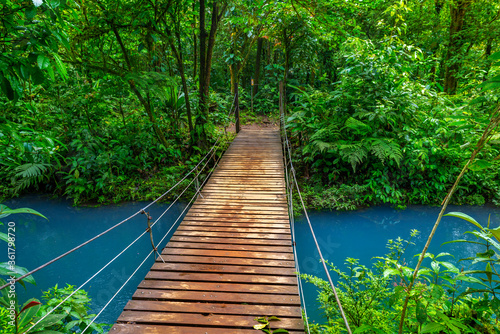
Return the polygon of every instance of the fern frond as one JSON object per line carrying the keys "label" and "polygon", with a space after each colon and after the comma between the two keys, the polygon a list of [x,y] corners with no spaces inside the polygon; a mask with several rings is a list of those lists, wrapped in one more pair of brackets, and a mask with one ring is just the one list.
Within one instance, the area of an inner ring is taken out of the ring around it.
{"label": "fern frond", "polygon": [[14,193],[16,193],[23,189],[25,189],[38,184],[46,177],[48,177],[49,172],[48,172],[51,166],[50,164],[38,163],[27,163],[14,168],[15,174],[13,178],[13,182],[15,185],[14,189]]}
{"label": "fern frond", "polygon": [[349,162],[350,162],[353,169],[356,173],[356,166],[362,162],[367,157],[368,151],[364,146],[362,142],[357,142],[359,143],[339,145],[340,155]]}
{"label": "fern frond", "polygon": [[345,128],[351,129],[352,130],[360,134],[365,134],[372,131],[371,127],[367,124],[352,117],[349,117],[345,123]]}
{"label": "fern frond", "polygon": [[325,142],[320,140],[316,140],[312,142],[312,145],[318,150],[323,153],[325,151],[331,150],[331,149],[335,148],[335,145],[333,143]]}
{"label": "fern frond", "polygon": [[370,150],[376,157],[380,159],[383,164],[386,160],[392,159],[399,165],[400,162],[403,156],[401,149],[398,143],[397,143],[391,139],[383,138],[374,138],[370,140]]}

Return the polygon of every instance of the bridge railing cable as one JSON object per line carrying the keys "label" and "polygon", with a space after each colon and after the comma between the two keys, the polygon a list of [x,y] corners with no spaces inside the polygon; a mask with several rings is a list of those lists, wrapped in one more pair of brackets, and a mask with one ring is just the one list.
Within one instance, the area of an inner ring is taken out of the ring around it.
{"label": "bridge railing cable", "polygon": [[[0,291],[7,287],[35,273],[74,252],[108,233],[139,215],[146,211],[150,207],[162,199],[176,188],[194,172],[198,171],[198,167],[211,155],[208,162],[220,145],[218,145],[222,138],[223,134],[222,131],[206,155],[200,160],[196,166],[191,169],[188,173],[170,188],[154,200],[144,207],[111,227],[86,241],[60,255],[21,276],[1,286],[0,287]],[[233,108],[234,104],[234,100],[228,115],[228,120],[234,112]],[[172,207],[173,202],[165,212]]]}
{"label": "bridge railing cable", "polygon": [[[33,325],[28,331],[35,327],[39,323],[51,314],[65,302],[84,287],[105,269],[110,265],[142,237],[148,232],[148,228],[145,231],[140,234],[137,238],[128,245],[112,259],[70,294],[51,310],[48,312]],[[217,150],[214,150],[209,159],[208,159],[203,166],[193,178],[193,179],[175,199],[174,203],[178,201],[185,192],[195,181],[205,169],[208,165],[211,159],[215,154]],[[197,190],[193,196],[191,200],[178,217],[177,219],[167,232],[165,236],[162,240],[163,241],[168,234],[173,228],[194,199],[198,194],[199,190]],[[130,280],[145,262],[149,256],[153,253],[154,255],[154,250],[149,252],[144,260],[124,284],[125,284]],[[171,204],[150,227],[151,228],[159,222],[159,221],[172,206]],[[213,170],[213,167],[212,170],[204,180],[203,184],[207,181]],[[110,301],[105,305],[105,306],[109,305]],[[113,298],[117,295],[119,291],[113,297]],[[99,314],[101,314],[103,310],[100,311]]]}
{"label": "bridge railing cable", "polygon": [[[185,212],[190,206],[192,202],[196,199],[198,194],[205,184],[209,179],[211,175],[217,166],[222,156],[219,156],[216,162],[202,183],[197,189],[194,195],[193,195],[188,203],[167,232],[165,233],[163,237],[156,246],[156,248],[160,246],[164,240],[169,234],[183,216]],[[103,307],[100,311],[91,321],[84,330],[83,333],[87,330],[110,304],[114,299],[132,278],[138,271],[146,261],[147,259],[154,251],[150,251],[136,269],[128,278]]]}
{"label": "bridge railing cable", "polygon": [[[293,186],[290,181],[289,172],[289,166],[291,160],[288,159],[286,147],[284,139],[282,140],[283,148],[283,152],[285,173],[285,177],[287,196],[288,208],[290,223],[292,239],[293,251],[295,260],[295,268],[297,275],[297,282],[299,289],[299,295],[301,300],[301,304],[304,311],[305,321],[308,333],[311,333],[310,329],[307,308],[302,284],[300,268],[298,260],[296,245],[295,228],[295,224],[293,204]],[[280,115],[281,125],[283,122]]]}
{"label": "bridge railing cable", "polygon": [[[300,203],[310,230],[323,267],[334,295],[340,313],[346,327],[347,333],[352,334],[350,327],[332,279],[325,260],[323,256],[307,211],[297,180],[296,172],[292,160],[292,151],[289,139],[287,134],[285,114],[284,113],[284,108],[280,106],[280,122],[285,160],[287,171],[290,175],[286,177],[290,185],[288,189],[289,193],[289,205],[289,209],[291,212],[291,220],[292,226],[294,225],[293,210],[293,188],[296,188]],[[296,259],[296,263],[298,262],[296,250],[295,237],[293,236],[293,242],[294,254]],[[300,275],[298,264],[296,268]],[[282,98],[280,94],[280,104],[281,104]],[[293,235],[294,233],[294,227],[292,227]],[[306,321],[307,326],[309,326],[308,321]],[[302,288],[301,291],[303,295]]]}

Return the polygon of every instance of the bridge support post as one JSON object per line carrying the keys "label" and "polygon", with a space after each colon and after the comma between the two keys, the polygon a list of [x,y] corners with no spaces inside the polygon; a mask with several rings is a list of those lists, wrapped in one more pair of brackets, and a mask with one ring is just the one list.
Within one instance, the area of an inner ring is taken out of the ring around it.
{"label": "bridge support post", "polygon": [[235,87],[235,120],[236,124],[235,125],[236,129],[236,133],[239,133],[240,131],[240,117],[239,98],[239,91],[238,84],[236,84]]}

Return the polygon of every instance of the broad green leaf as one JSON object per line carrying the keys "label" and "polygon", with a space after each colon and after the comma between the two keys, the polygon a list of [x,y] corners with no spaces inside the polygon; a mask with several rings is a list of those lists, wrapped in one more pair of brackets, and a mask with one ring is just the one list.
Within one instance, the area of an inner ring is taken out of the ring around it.
{"label": "broad green leaf", "polygon": [[496,52],[489,56],[488,59],[491,60],[500,60],[500,51],[498,52]]}
{"label": "broad green leaf", "polygon": [[267,326],[267,322],[266,324],[257,324],[252,327],[257,330],[261,330],[265,328]]}
{"label": "broad green leaf", "polygon": [[439,323],[431,322],[423,325],[421,330],[420,333],[438,333],[447,328]]}
{"label": "broad green leaf", "polygon": [[25,213],[33,214],[39,216],[48,220],[45,216],[35,210],[29,208],[9,209],[2,210],[2,208],[0,208],[0,219],[8,216],[12,214],[16,214]]}
{"label": "broad green leaf", "polygon": [[2,232],[0,232],[0,240],[2,240],[8,243],[8,235]]}
{"label": "broad green leaf", "polygon": [[[0,275],[9,276],[13,276],[17,278],[22,276],[29,272],[26,268],[18,266],[15,266],[11,267],[7,262],[3,262],[1,263],[0,264]],[[36,284],[34,278],[30,275],[23,279],[20,283],[25,282],[32,284]]]}
{"label": "broad green leaf", "polygon": [[434,299],[438,299],[442,297],[443,296],[445,292],[443,287],[439,285],[433,284],[432,287],[431,294]]}
{"label": "broad green leaf", "polygon": [[471,223],[480,229],[480,230],[484,230],[483,228],[475,219],[468,215],[464,213],[458,212],[451,212],[444,215],[445,216],[450,216],[462,219],[467,221]]}
{"label": "broad green leaf", "polygon": [[496,241],[500,241],[500,227],[498,227],[494,229],[488,229],[488,231],[498,240]]}
{"label": "broad green leaf", "polygon": [[34,299],[29,299],[23,306],[18,317],[18,321],[19,327],[20,328],[24,329],[25,326],[29,325],[31,326],[30,322],[31,322],[33,318],[37,313],[41,306],[41,304],[38,300]]}
{"label": "broad green leaf", "polygon": [[60,4],[60,0],[46,0],[49,5],[50,3],[50,5],[53,9],[57,8]]}
{"label": "broad green leaf", "polygon": [[422,302],[418,301],[416,307],[416,318],[419,323],[422,324],[427,320],[427,315],[425,306]]}
{"label": "broad green leaf", "polygon": [[383,274],[384,278],[387,278],[388,276],[395,275],[400,275],[400,273],[397,269],[391,268],[387,269],[386,269]]}
{"label": "broad green leaf", "polygon": [[54,58],[56,67],[58,71],[63,78],[63,80],[66,80],[68,76],[67,77],[67,72],[66,68],[59,55],[58,55],[54,53],[52,55]]}
{"label": "broad green leaf", "polygon": [[274,332],[272,333],[288,333],[290,332],[285,329],[276,329],[272,331]]}
{"label": "broad green leaf", "polygon": [[488,168],[492,166],[493,164],[487,160],[479,159],[475,161],[469,166],[470,170],[475,171],[480,171]]}
{"label": "broad green leaf", "polygon": [[490,263],[488,262],[485,269],[486,277],[487,275],[488,280],[490,283],[491,285],[492,279],[492,269]]}
{"label": "broad green leaf", "polygon": [[[47,316],[35,326],[34,326],[32,330],[35,331],[41,329],[45,327],[49,327],[63,319],[68,315],[64,313],[62,314],[51,314]],[[32,321],[36,322],[41,318],[36,318]],[[46,331],[42,331],[44,332],[36,332],[39,333],[46,333]],[[59,333],[61,332],[56,332]]]}
{"label": "broad green leaf", "polygon": [[37,58],[37,62],[40,69],[43,70],[47,69],[50,65],[50,59],[44,55],[40,54]]}

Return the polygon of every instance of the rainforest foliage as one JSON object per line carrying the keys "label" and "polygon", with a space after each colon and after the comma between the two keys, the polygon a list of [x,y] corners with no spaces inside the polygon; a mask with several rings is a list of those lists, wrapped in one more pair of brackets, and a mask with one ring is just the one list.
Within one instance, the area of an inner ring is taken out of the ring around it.
{"label": "rainforest foliage", "polygon": [[[351,210],[364,205],[387,203],[400,207],[410,204],[440,204],[500,105],[500,2],[488,0],[27,0],[0,0],[0,199],[36,191],[70,197],[77,203],[150,199],[166,190],[197,163],[219,136],[229,139],[224,129],[237,91],[243,120],[278,119],[278,83],[284,81],[287,131],[295,151],[295,164],[309,207]],[[485,249],[466,260],[482,266],[474,272],[461,272],[447,260],[448,254],[427,255],[431,267],[420,269],[418,282],[409,296],[407,317],[403,319],[405,333],[497,333],[500,300],[494,297],[499,283],[497,270],[499,246],[497,231],[477,222],[473,234]],[[371,269],[348,258],[348,273],[331,267],[340,277],[342,297],[357,333],[395,333],[398,313],[403,308],[401,298],[412,276],[402,257],[405,243],[399,239],[389,244],[390,252]],[[500,133],[495,128],[456,190],[453,201],[459,204],[500,204]],[[313,276],[306,278],[322,289],[321,301],[330,323],[313,330],[338,332],[339,317],[326,284]],[[80,326],[88,320],[87,308],[78,306],[77,316],[56,315],[45,328],[56,331],[69,324]],[[16,304],[17,313],[34,316],[46,311],[39,303]],[[73,288],[56,288],[47,293],[46,307]],[[461,291],[458,287],[464,282],[477,284],[475,290]]]}
{"label": "rainforest foliage", "polygon": [[[21,1],[3,0],[0,12],[3,41],[0,62],[2,112],[0,123],[0,166],[1,192],[8,197],[34,188],[71,197],[77,202],[146,198],[172,182],[166,175],[181,175],[220,131],[238,84],[242,111],[248,116],[276,114],[277,82],[285,81],[288,122],[310,198],[309,204],[318,207],[349,208],[372,203],[406,204],[439,202],[473,147],[498,98],[499,4],[487,0],[357,1],[318,0],[313,2],[289,1],[182,1],[178,0],[84,1],[49,0]],[[494,137],[457,192],[456,202],[479,204],[500,201],[498,169],[498,136]]]}
{"label": "rainforest foliage", "polygon": [[[67,196],[78,202],[101,202],[151,198],[173,182],[196,162],[227,122],[234,92],[238,86],[243,119],[251,121],[258,116],[277,117],[278,81],[285,81],[287,122],[310,207],[348,209],[382,202],[402,206],[412,203],[439,204],[476,143],[499,97],[500,6],[496,1],[480,0],[266,1],[120,0],[39,0],[27,1],[1,0],[0,9],[2,41],[0,59],[0,182],[0,194],[5,197],[36,190]],[[455,194],[455,203],[500,203],[499,150],[500,136],[494,135]]]}

